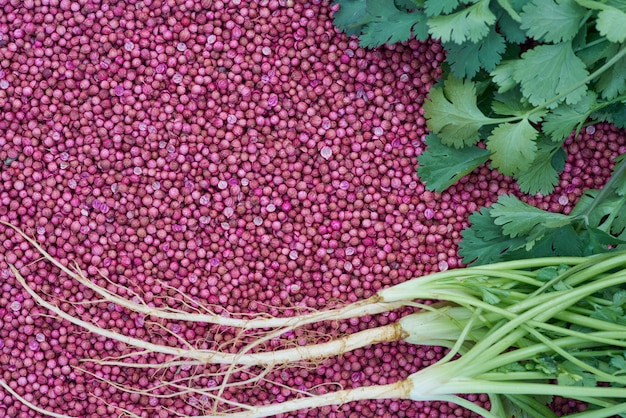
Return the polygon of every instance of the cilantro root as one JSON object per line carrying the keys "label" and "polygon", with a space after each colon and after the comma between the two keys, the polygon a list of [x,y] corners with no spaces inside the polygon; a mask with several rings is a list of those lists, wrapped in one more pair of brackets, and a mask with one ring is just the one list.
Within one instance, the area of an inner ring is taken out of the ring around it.
{"label": "cilantro root", "polygon": [[[187,393],[201,394],[213,402],[211,416],[238,417],[261,417],[307,408],[343,403],[355,400],[388,398],[453,402],[486,417],[506,417],[519,408],[532,416],[555,416],[548,408],[551,396],[579,399],[589,404],[589,411],[574,415],[581,418],[613,415],[626,400],[626,378],[622,374],[626,348],[626,290],[626,252],[614,252],[591,257],[554,257],[511,261],[436,273],[384,289],[374,297],[342,308],[283,319],[254,334],[254,340],[234,352],[201,349],[191,346],[181,335],[180,344],[166,345],[128,336],[67,314],[52,296],[43,297],[11,266],[13,274],[36,302],[60,318],[69,321],[91,333],[124,343],[137,350],[120,358],[83,361],[130,370],[137,367],[162,368],[223,364],[229,367],[219,375],[221,383],[210,388],[198,386],[201,375],[182,381],[164,381],[173,392],[168,396],[183,396]],[[308,393],[264,406],[241,404],[224,397],[225,390],[245,387],[267,377],[271,370],[340,355],[364,346],[394,340],[421,345],[440,345],[448,348],[447,354],[436,363],[411,375],[407,379],[390,384],[333,391],[323,394]],[[318,343],[312,342],[292,348],[272,349],[263,344],[299,327],[316,322],[341,320],[373,312],[385,312],[402,306],[415,307],[417,311],[390,324]],[[141,303],[124,304],[123,299],[91,283],[89,287],[109,303],[120,303],[124,310],[143,309]],[[489,411],[460,397],[459,393],[488,393],[492,407]],[[118,389],[139,396],[156,396],[155,389],[130,387],[93,375]],[[149,353],[167,355],[161,364],[144,364],[131,359]],[[247,324],[260,325],[266,319],[242,318],[238,324],[243,339],[251,329]],[[71,277],[86,286],[90,282],[83,274],[68,269]],[[173,313],[164,308],[150,307],[155,316]],[[415,300],[431,300],[439,303],[425,306]],[[44,257],[54,263],[58,262],[37,246]],[[238,380],[240,371],[249,377]]]}

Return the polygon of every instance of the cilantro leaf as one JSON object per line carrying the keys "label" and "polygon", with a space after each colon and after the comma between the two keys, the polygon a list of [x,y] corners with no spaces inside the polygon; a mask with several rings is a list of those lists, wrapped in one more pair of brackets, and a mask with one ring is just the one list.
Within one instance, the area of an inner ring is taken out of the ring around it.
{"label": "cilantro leaf", "polygon": [[462,240],[459,245],[459,254],[462,258],[464,264],[482,265],[497,262],[503,260],[503,254],[512,247],[523,245],[524,241],[520,238],[512,239],[502,234],[502,228],[494,223],[493,219],[490,215],[490,208],[483,208],[479,211],[476,211],[469,217],[470,227],[466,228],[461,232]]}
{"label": "cilantro leaf", "polygon": [[616,374],[623,374],[626,369],[626,353],[622,354],[624,355],[618,356],[616,355],[611,357],[610,364],[615,370],[616,368]]}
{"label": "cilantro leaf", "polygon": [[608,233],[596,228],[585,228],[579,234],[580,241],[584,243],[584,248],[583,255],[590,255],[609,251],[609,246],[613,246],[626,243],[626,241],[621,240],[613,236]]}
{"label": "cilantro leaf", "polygon": [[542,125],[542,131],[555,142],[561,142],[567,138],[575,129],[579,130],[587,119],[597,104],[594,92],[589,92],[580,102],[574,105],[561,104],[554,109],[546,116]]}
{"label": "cilantro leaf", "polygon": [[520,28],[520,23],[516,21],[507,13],[503,13],[499,18],[497,22],[498,29],[504,36],[507,41],[516,44],[523,44],[526,40],[526,33]]}
{"label": "cilantro leaf", "polygon": [[614,236],[619,239],[626,240],[626,205],[622,205],[617,212],[613,221],[609,232]]}
{"label": "cilantro leaf", "polygon": [[363,28],[359,39],[362,46],[369,47],[376,47],[385,44],[392,44],[405,41],[411,38],[413,29],[417,25],[422,24],[423,29],[415,32],[421,40],[425,40],[427,33],[425,23],[426,17],[420,12],[414,12],[410,13],[406,11],[398,9],[392,1],[367,0],[367,8],[366,15],[368,19],[368,24]]}
{"label": "cilantro leaf", "polygon": [[590,117],[593,120],[597,122],[605,121],[613,124],[619,128],[626,128],[626,102],[622,102],[620,103],[613,103],[606,106],[602,109],[593,113]]}
{"label": "cilantro leaf", "polygon": [[510,90],[517,85],[513,75],[518,71],[520,60],[515,60],[507,60],[503,61],[490,73],[493,82],[499,86],[498,93],[504,93]]}
{"label": "cilantro leaf", "polygon": [[584,64],[574,53],[570,41],[552,45],[540,45],[524,53],[513,74],[514,79],[521,85],[522,92],[532,105],[539,106],[559,95],[564,94],[565,103],[573,104],[579,101],[585,94],[587,90],[586,84],[579,85],[589,74]]}
{"label": "cilantro leaf", "polygon": [[617,194],[613,194],[599,201],[598,200],[599,191],[596,188],[591,190],[586,190],[570,213],[570,216],[577,220],[583,221],[583,227],[588,228],[596,228],[608,230],[613,217],[617,215],[620,208],[623,204],[622,199]]}
{"label": "cilantro leaf", "polygon": [[506,254],[506,258],[509,259],[535,258],[553,256],[583,256],[583,242],[576,231],[573,226],[568,224],[557,228],[549,229],[542,229],[542,233],[539,238],[530,237],[526,240],[528,241],[525,247],[521,247]]}
{"label": "cilantro leaf", "polygon": [[461,80],[450,76],[444,83],[444,88],[431,88],[430,96],[423,105],[424,115],[427,120],[427,125],[430,131],[439,135],[443,144],[460,148],[467,145],[472,145],[479,141],[479,130],[483,125],[493,123],[498,121],[486,117],[477,106],[476,84],[468,80]]}
{"label": "cilantro leaf", "polygon": [[425,13],[429,16],[436,16],[444,14],[448,14],[454,10],[459,4],[461,0],[426,0],[424,4],[424,9]]}
{"label": "cilantro leaf", "polygon": [[447,60],[454,76],[460,78],[464,77],[473,78],[480,69],[488,71],[493,70],[500,61],[502,54],[506,48],[504,38],[492,28],[487,36],[481,41],[476,43],[467,41],[461,44],[451,43],[444,44],[447,54]]}
{"label": "cilantro leaf", "polygon": [[549,212],[539,209],[521,201],[511,195],[502,195],[491,207],[490,213],[493,218],[496,225],[502,226],[502,232],[512,238],[520,236],[528,236],[527,242],[535,240],[539,238],[544,234],[546,229],[557,228],[569,224],[571,221],[569,217],[562,214]]}
{"label": "cilantro leaf", "polygon": [[624,29],[626,26],[626,13],[614,7],[606,6],[606,8],[599,12],[596,22],[596,26],[599,33],[607,38],[610,42],[621,43],[626,40],[626,32]]}
{"label": "cilantro leaf", "polygon": [[626,196],[626,174],[624,164],[626,164],[626,154],[622,154],[615,159],[615,165],[614,165],[610,182],[605,186],[613,187],[615,192],[620,196]]}
{"label": "cilantro leaf", "polygon": [[491,25],[495,23],[496,17],[489,8],[489,0],[479,0],[478,2],[457,12],[447,15],[440,15],[432,17],[428,20],[431,35],[435,38],[439,39],[443,42],[454,42],[458,44],[468,41],[477,42],[482,39],[488,34]]}
{"label": "cilantro leaf", "polygon": [[553,0],[533,0],[524,7],[520,16],[522,20],[521,27],[531,37],[536,40],[554,43],[572,40],[578,32],[580,23],[585,16],[586,10],[578,5],[574,0],[561,0],[557,2]]}
{"label": "cilantro leaf", "polygon": [[340,9],[333,15],[333,22],[335,26],[349,36],[360,34],[362,29],[366,22],[366,6],[367,0],[337,0],[335,4],[340,3]]}
{"label": "cilantro leaf", "polygon": [[568,361],[566,361],[559,364],[559,372],[557,379],[559,385],[579,386],[592,387],[596,386],[597,379],[596,379],[595,375],[583,369],[583,368]]}
{"label": "cilantro leaf", "polygon": [[549,143],[544,139],[537,144],[537,151],[535,159],[531,164],[529,169],[524,171],[516,178],[521,191],[530,194],[540,193],[546,195],[550,193],[558,183],[559,177],[556,167],[554,167],[553,160],[554,155],[561,149],[559,145]]}
{"label": "cilantro leaf", "polygon": [[418,158],[418,174],[427,189],[442,192],[450,186],[488,160],[489,154],[487,150],[474,146],[460,150],[442,144],[439,138],[435,134],[430,134],[425,138],[426,151],[421,154]]}
{"label": "cilantro leaf", "polygon": [[[611,58],[618,53],[619,49],[618,45],[596,36],[585,41],[579,48],[577,55],[587,66],[589,68],[602,60],[606,60]],[[592,42],[594,43],[593,47],[587,46]]]}
{"label": "cilantro leaf", "polygon": [[527,102],[522,95],[519,89],[515,88],[502,93],[497,92],[493,96],[494,99],[491,104],[491,108],[494,113],[507,116],[511,115],[526,118],[531,122],[538,124],[547,113],[547,110],[538,110],[529,106]]}
{"label": "cilantro leaf", "polygon": [[599,77],[595,84],[596,88],[603,98],[609,100],[613,99],[620,95],[626,93],[626,57],[622,57]]}
{"label": "cilantro leaf", "polygon": [[492,152],[491,156],[492,166],[498,169],[502,174],[510,176],[515,176],[528,169],[535,158],[537,150],[537,146],[535,140],[539,132],[529,123],[528,119],[523,119],[516,123],[502,123],[495,128],[487,139],[486,146]]}
{"label": "cilantro leaf", "polygon": [[596,20],[596,27],[599,33],[607,38],[610,42],[621,43],[626,40],[626,33],[623,29],[626,24],[626,14],[624,10],[620,10],[623,8],[623,2],[616,6],[622,6],[622,7],[613,7],[612,5],[601,2],[589,0],[575,0],[580,5],[592,9],[600,10]]}

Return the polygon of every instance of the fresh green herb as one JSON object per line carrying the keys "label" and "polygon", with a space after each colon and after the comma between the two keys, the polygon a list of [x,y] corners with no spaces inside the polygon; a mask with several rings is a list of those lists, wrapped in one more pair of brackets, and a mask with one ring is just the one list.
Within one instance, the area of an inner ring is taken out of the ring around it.
{"label": "fresh green herb", "polygon": [[459,254],[463,257],[464,263],[484,264],[511,259],[557,255],[566,256],[585,256],[609,251],[613,248],[626,248],[626,159],[623,155],[617,161],[612,177],[602,190],[587,190],[570,214],[566,215],[544,211],[527,204],[510,195],[501,196],[490,208],[483,208],[470,216],[469,220],[472,226],[463,231]]}
{"label": "fresh green herb", "polygon": [[439,146],[426,149],[419,161],[418,173],[429,189],[441,192],[458,180],[459,176],[447,176],[445,181],[433,179],[433,173],[443,172],[452,160],[457,167],[462,163],[456,152],[442,152],[442,146],[473,151],[458,172],[469,173],[485,161],[474,157],[475,144],[483,141],[489,154],[492,167],[516,179],[522,192],[550,194],[557,181],[562,142],[573,132],[578,132],[585,124],[606,121],[626,128],[626,3],[622,0],[413,0],[397,1],[337,0],[341,7],[334,17],[336,26],[350,35],[357,35],[364,46],[372,47],[415,38],[424,40],[428,34],[442,43],[447,52],[448,69],[443,85],[432,88],[424,109],[428,127],[438,138]]}

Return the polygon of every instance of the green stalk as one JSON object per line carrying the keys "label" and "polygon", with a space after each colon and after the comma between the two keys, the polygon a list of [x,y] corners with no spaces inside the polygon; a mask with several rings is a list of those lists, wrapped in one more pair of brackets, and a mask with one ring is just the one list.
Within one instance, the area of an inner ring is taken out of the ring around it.
{"label": "green stalk", "polygon": [[484,364],[484,358],[493,358],[509,347],[514,345],[517,339],[526,334],[526,330],[517,328],[529,321],[545,321],[551,318],[559,312],[564,310],[584,297],[600,290],[626,282],[626,273],[615,277],[604,280],[598,280],[582,287],[571,289],[566,292],[554,297],[544,304],[535,307],[512,319],[504,326],[483,340],[477,343],[474,349],[469,352],[464,356],[470,364],[474,363],[481,364],[480,356],[483,358],[482,364]]}
{"label": "green stalk", "polygon": [[575,414],[569,415],[568,414],[567,418],[571,418],[575,417],[580,418],[600,418],[609,417],[621,413],[626,412],[626,403],[616,403],[609,400],[589,397],[584,398],[580,398],[579,400],[586,403],[603,407],[603,409],[587,411]]}
{"label": "green stalk", "polygon": [[574,287],[585,281],[589,280],[609,270],[619,267],[623,267],[626,262],[626,251],[599,254],[589,257],[587,263],[582,263],[566,271],[543,285],[529,296],[533,297],[545,291],[559,282],[562,282],[569,286]]}
{"label": "green stalk", "polygon": [[[537,343],[531,346],[521,348],[503,353],[488,361],[489,364],[475,366],[472,371],[472,375],[479,376],[493,371],[501,367],[531,359],[539,355],[552,349],[545,344],[541,343]],[[551,341],[556,345],[563,348],[574,347],[581,349],[599,347],[605,347],[604,344],[578,338],[574,337],[564,337]],[[597,336],[623,336],[623,333],[614,333],[602,332]],[[462,361],[462,357],[456,361]]]}
{"label": "green stalk", "polygon": [[[466,394],[487,393],[507,394],[516,395],[550,395],[576,399],[584,397],[621,398],[626,398],[626,388],[604,387],[590,387],[558,385],[546,383],[499,382],[491,382],[486,380],[462,378],[455,378],[437,390],[452,393],[462,393]],[[419,380],[415,383],[419,384]]]}
{"label": "green stalk", "polygon": [[[540,333],[535,330],[529,330],[534,336],[553,350],[557,354],[584,370],[596,376],[598,381],[613,383],[618,383],[622,385],[626,385],[626,378],[620,378],[619,376],[615,376],[598,369],[582,361],[556,345],[551,341]],[[622,346],[626,346],[626,341],[622,341]]]}

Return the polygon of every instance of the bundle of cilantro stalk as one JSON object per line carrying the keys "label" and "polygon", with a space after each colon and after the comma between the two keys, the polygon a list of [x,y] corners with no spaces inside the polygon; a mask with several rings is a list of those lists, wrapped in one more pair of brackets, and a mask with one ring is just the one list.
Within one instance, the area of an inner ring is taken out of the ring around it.
{"label": "bundle of cilantro stalk", "polygon": [[[358,35],[361,46],[372,47],[414,39],[425,40],[429,37],[439,40],[447,52],[443,78],[431,91],[423,106],[430,134],[424,139],[428,149],[418,157],[418,174],[428,189],[441,192],[488,160],[500,173],[515,178],[522,192],[547,194],[552,191],[565,164],[564,140],[588,124],[607,122],[626,129],[626,0],[337,0],[341,7],[334,15],[334,25],[349,35]],[[471,228],[464,230],[459,252],[465,263],[484,264],[505,260],[556,255],[582,256],[603,252],[626,245],[626,162],[623,154],[616,162],[613,176],[604,189],[587,191],[569,216],[544,211],[526,204],[511,196],[503,196],[489,208],[484,208],[470,217]]]}

